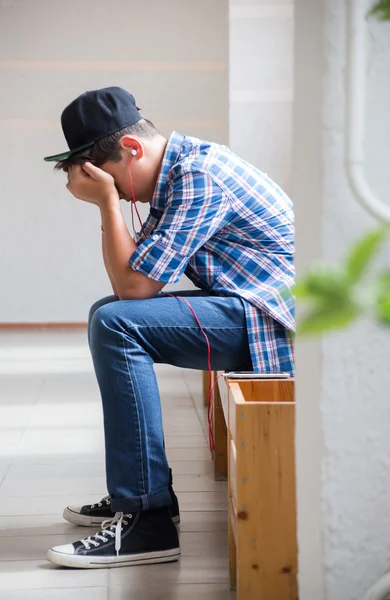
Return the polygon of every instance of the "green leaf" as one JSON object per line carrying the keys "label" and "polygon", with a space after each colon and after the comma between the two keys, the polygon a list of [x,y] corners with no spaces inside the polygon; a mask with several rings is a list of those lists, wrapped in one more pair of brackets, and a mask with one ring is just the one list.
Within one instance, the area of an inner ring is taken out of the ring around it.
{"label": "green leaf", "polygon": [[312,298],[312,294],[308,289],[306,284],[305,281],[300,281],[293,287],[292,292],[295,297],[301,299],[307,299]]}
{"label": "green leaf", "polygon": [[382,296],[381,298],[378,302],[377,307],[378,315],[377,315],[380,321],[385,324],[390,326],[390,293],[386,296],[388,297]]}
{"label": "green leaf", "polygon": [[375,16],[380,20],[385,21],[390,20],[390,0],[379,0],[371,9],[368,14],[368,16]]}
{"label": "green leaf", "polygon": [[384,292],[390,292],[390,269],[382,272],[379,276],[376,283],[377,287],[379,293]]}
{"label": "green leaf", "polygon": [[308,273],[304,282],[309,294],[319,300],[338,305],[349,301],[349,281],[344,274],[326,265],[315,265]]}
{"label": "green leaf", "polygon": [[354,245],[346,261],[346,273],[349,280],[353,284],[359,281],[378,251],[380,246],[388,232],[387,228],[382,227],[367,234]]}
{"label": "green leaf", "polygon": [[376,283],[378,292],[376,308],[377,308],[377,315],[379,320],[383,323],[390,325],[390,270],[385,270],[387,271],[382,272],[378,279]]}
{"label": "green leaf", "polygon": [[339,309],[334,309],[333,307],[325,305],[315,307],[311,312],[302,319],[297,328],[297,334],[305,335],[323,333],[327,331],[341,329],[345,327],[357,318],[361,312],[352,302],[350,304]]}

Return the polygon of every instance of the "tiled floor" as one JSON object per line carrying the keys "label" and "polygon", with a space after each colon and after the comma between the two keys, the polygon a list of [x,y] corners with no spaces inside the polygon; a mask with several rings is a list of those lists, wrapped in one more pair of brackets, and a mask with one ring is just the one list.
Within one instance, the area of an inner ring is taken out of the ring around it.
{"label": "tiled floor", "polygon": [[200,373],[163,366],[157,368],[163,407],[167,452],[174,475],[174,486],[179,498],[182,518],[181,533],[182,558],[179,563],[101,570],[75,570],[58,568],[45,561],[45,555],[48,547],[76,540],[96,531],[73,526],[61,519],[64,505],[92,502],[106,494],[104,470],[102,421],[99,395],[85,339],[85,332],[33,332],[35,333],[1,332],[0,340],[0,600],[126,600],[232,600],[234,595],[228,592],[226,490],[224,484],[214,481],[212,464],[206,438],[206,413],[202,405]]}

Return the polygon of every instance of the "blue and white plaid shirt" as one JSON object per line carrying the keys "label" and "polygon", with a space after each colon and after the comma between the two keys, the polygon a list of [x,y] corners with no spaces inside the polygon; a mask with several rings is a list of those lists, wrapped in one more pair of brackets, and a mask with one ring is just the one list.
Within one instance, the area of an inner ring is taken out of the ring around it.
{"label": "blue and white plaid shirt", "polygon": [[294,304],[292,296],[286,297],[285,290],[294,284],[294,219],[292,202],[280,188],[266,175],[231,152],[227,147],[174,133],[169,138],[147,220],[137,241],[138,246],[128,263],[132,268],[156,280],[167,283],[176,283],[184,272],[198,288],[218,294],[239,296],[244,301],[249,344],[254,371],[273,372],[282,370],[293,371],[292,342],[287,330],[294,330]]}

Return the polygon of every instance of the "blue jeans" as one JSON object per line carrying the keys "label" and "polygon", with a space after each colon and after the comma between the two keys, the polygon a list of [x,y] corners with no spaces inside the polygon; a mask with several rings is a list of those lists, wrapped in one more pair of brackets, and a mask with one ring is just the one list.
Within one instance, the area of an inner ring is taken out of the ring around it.
{"label": "blue jeans", "polygon": [[[171,505],[171,499],[169,492],[170,472],[165,452],[160,399],[153,363],[161,363],[201,370],[207,370],[207,348],[205,340],[189,308],[182,299],[161,295],[151,299],[121,301],[115,296],[104,298],[93,305],[89,314],[88,338],[103,405],[105,440],[107,485],[113,511],[126,513]],[[186,296],[208,336],[211,347],[211,364],[213,370],[252,370],[248,343],[244,307],[240,298],[211,296],[199,291],[178,293]]]}

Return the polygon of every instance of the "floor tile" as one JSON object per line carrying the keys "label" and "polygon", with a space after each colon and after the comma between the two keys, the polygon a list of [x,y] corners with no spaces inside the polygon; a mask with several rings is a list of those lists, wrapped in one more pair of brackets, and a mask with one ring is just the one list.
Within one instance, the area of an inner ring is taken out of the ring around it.
{"label": "floor tile", "polygon": [[34,454],[43,454],[70,455],[91,454],[103,448],[103,431],[101,428],[73,427],[74,428],[59,427],[38,431],[35,429],[29,430],[25,432],[17,450],[19,455]]}
{"label": "floor tile", "polygon": [[36,405],[38,408],[42,405],[55,407],[55,410],[60,411],[64,405],[67,412],[74,417],[77,413],[80,403],[82,403],[94,410],[101,406],[101,401],[99,393],[99,390],[89,384],[85,385],[84,389],[82,385],[80,388],[76,385],[70,387],[66,386],[63,387],[62,381],[60,381],[57,388],[49,389],[45,388],[39,393]]}
{"label": "floor tile", "polygon": [[221,482],[215,481],[211,475],[181,475],[175,474],[175,483],[174,488],[177,493],[186,492],[217,492],[222,490]]}
{"label": "floor tile", "polygon": [[172,468],[174,477],[180,474],[210,474],[210,475],[214,473],[214,468],[213,463],[209,456],[208,460],[182,461],[170,460],[170,467]]}
{"label": "floor tile", "polygon": [[32,414],[33,414],[35,407],[33,401],[29,404],[23,405],[23,411],[18,403],[13,404],[9,397],[8,398],[9,404],[0,403],[0,428],[2,432],[8,429],[23,428],[30,423]]}
{"label": "floor tile", "polygon": [[167,435],[165,444],[167,448],[204,448],[206,444],[206,440],[204,435],[198,435],[170,434],[172,435]]}
{"label": "floor tile", "polygon": [[168,584],[156,584],[148,585],[147,590],[142,584],[136,588],[132,586],[130,595],[127,588],[111,587],[109,600],[146,600],[184,600],[234,600],[235,596],[234,592],[229,592],[228,588],[226,584],[200,584],[196,585],[188,584]]}
{"label": "floor tile", "polygon": [[209,433],[208,412],[207,408],[202,405],[202,406],[197,407],[195,410],[197,417],[200,423],[204,434],[208,441]]}
{"label": "floor tile", "polygon": [[[207,531],[205,532],[218,531],[227,531],[228,525],[228,520],[227,511],[223,510],[219,511],[181,511],[181,518],[180,531],[184,532]],[[1,519],[0,521],[0,529],[1,527]]]}
{"label": "floor tile", "polygon": [[[6,543],[0,543],[0,562],[11,561],[22,561],[37,560],[46,561],[47,550],[54,546],[71,543],[88,536],[91,532],[88,527],[80,537],[78,532],[57,535],[55,534],[49,535],[27,536],[7,537]],[[96,533],[98,528],[94,528]],[[2,542],[6,539],[2,537]]]}
{"label": "floor tile", "polygon": [[172,412],[179,408],[182,408],[194,410],[192,402],[190,398],[180,395],[179,397],[175,398],[164,396],[160,391],[160,396],[161,404],[163,415],[165,415],[169,412]]}
{"label": "floor tile", "polygon": [[177,409],[182,411],[186,410],[187,414],[185,415],[172,415],[163,418],[164,432],[167,437],[171,434],[184,435],[182,434],[193,435],[205,435],[200,421],[195,410],[191,408],[189,409]]}
{"label": "floor tile", "polygon": [[96,502],[96,495],[84,495],[50,496],[41,496],[29,497],[27,502],[25,497],[0,497],[0,516],[49,514],[54,515],[58,518],[60,518],[66,505],[81,505]]}
{"label": "floor tile", "polygon": [[102,450],[92,455],[64,456],[52,456],[48,454],[14,456],[12,460],[11,467],[12,471],[21,475],[30,474],[35,474],[40,477],[52,477],[58,475],[77,477],[82,476],[101,477],[105,475],[104,458],[103,448]]}
{"label": "floor tile", "polygon": [[38,478],[36,475],[26,474],[22,477],[11,469],[0,487],[0,497],[10,496],[15,497],[21,496],[25,497],[36,496],[61,496],[65,498],[70,494],[75,495],[96,494],[97,499],[107,495],[105,477],[99,477],[95,478],[89,477],[52,477]]}
{"label": "floor tile", "polygon": [[11,460],[12,460],[11,456],[9,456],[0,459],[0,488],[1,490],[1,485],[9,471],[11,464]]}
{"label": "floor tile", "polygon": [[140,566],[136,568],[125,568],[111,569],[109,573],[110,588],[121,587],[128,590],[143,586],[145,591],[145,581],[152,581],[156,582],[163,587],[167,585],[188,584],[207,584],[212,583],[227,584],[228,578],[228,565],[227,560],[223,557],[197,556],[183,557],[178,562],[172,563]]}
{"label": "floor tile", "polygon": [[219,510],[226,510],[227,506],[227,499],[223,490],[218,492],[178,492],[178,497],[181,511],[197,511],[208,510],[212,511]]}
{"label": "floor tile", "polygon": [[13,429],[0,429],[0,460],[6,461],[11,459],[15,453],[19,451],[20,446],[24,431],[17,426]]}
{"label": "floor tile", "polygon": [[[56,515],[48,514],[42,515],[22,515],[4,516],[0,517],[0,537],[27,536],[56,535],[71,534],[78,538],[85,536],[89,532],[93,533],[96,532],[96,527],[90,528],[80,527],[67,522],[63,519],[61,514]],[[196,531],[196,522],[193,526],[189,520],[187,527],[190,530]],[[213,525],[217,522],[213,519]]]}
{"label": "floor tile", "polygon": [[88,400],[91,398],[96,401],[96,398],[99,398],[99,390],[94,372],[82,373],[75,373],[70,374],[66,373],[54,374],[50,373],[46,374],[44,383],[38,399],[47,398],[53,398],[54,401],[57,397],[62,398],[67,394],[70,409],[73,403],[78,401],[81,397],[85,396]]}
{"label": "floor tile", "polygon": [[180,538],[181,552],[183,557],[191,556],[195,557],[199,556],[204,557],[208,556],[214,558],[216,557],[227,558],[227,531],[219,531],[203,532],[180,532]]}
{"label": "floor tile", "polygon": [[37,405],[33,407],[30,413],[28,424],[29,428],[36,429],[55,428],[63,428],[70,427],[74,428],[76,432],[81,427],[95,427],[101,429],[103,428],[103,417],[100,400],[97,398],[95,403],[85,401],[81,398],[77,405],[77,412],[68,410],[68,404],[66,396],[64,394],[63,403],[63,410],[59,407],[57,402],[53,403],[52,398],[48,399],[44,403],[41,398]]}
{"label": "floor tile", "polygon": [[[23,590],[52,588],[54,591],[58,588],[73,588],[106,587],[108,580],[108,570],[105,569],[93,570],[82,569],[78,570],[70,570],[57,567],[46,561],[8,561],[4,562],[0,562],[0,589],[2,594],[6,590]],[[53,600],[56,598],[56,592],[53,592]]]}
{"label": "floor tile", "polygon": [[169,462],[194,461],[200,461],[211,460],[211,454],[208,448],[206,446],[203,448],[168,448],[166,453],[168,458]]}
{"label": "floor tile", "polygon": [[18,407],[30,405],[35,403],[43,386],[45,377],[42,375],[12,375],[3,373],[0,377],[0,406]]}

